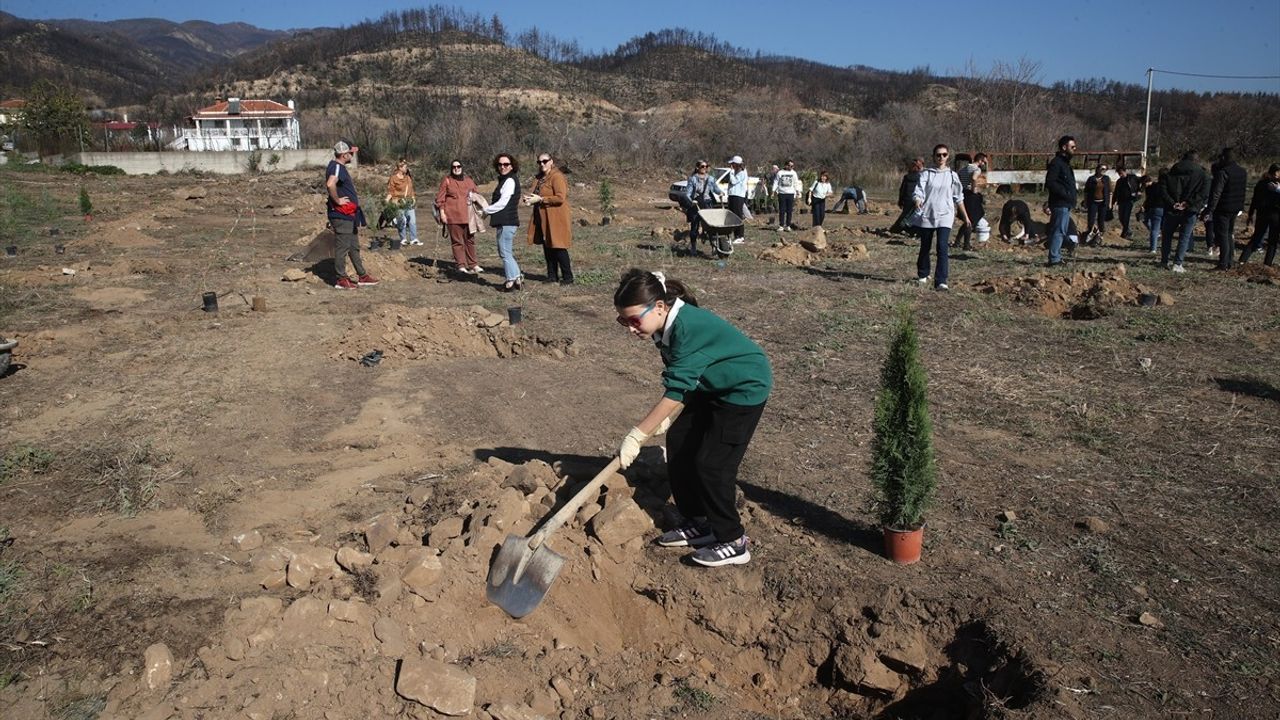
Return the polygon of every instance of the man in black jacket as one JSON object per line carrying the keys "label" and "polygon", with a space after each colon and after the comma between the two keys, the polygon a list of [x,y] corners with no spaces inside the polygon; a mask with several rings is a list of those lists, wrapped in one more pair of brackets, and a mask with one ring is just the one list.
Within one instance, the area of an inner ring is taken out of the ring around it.
{"label": "man in black jacket", "polygon": [[1161,266],[1168,267],[1173,233],[1180,231],[1180,238],[1172,270],[1177,273],[1185,272],[1184,263],[1187,251],[1191,245],[1196,221],[1200,211],[1206,204],[1209,192],[1209,180],[1207,172],[1198,164],[1196,151],[1187,151],[1162,179],[1166,205],[1162,236]]}
{"label": "man in black jacket", "polygon": [[890,232],[896,233],[907,232],[909,227],[907,221],[916,208],[913,193],[919,181],[920,174],[924,168],[924,161],[922,157],[917,157],[907,163],[907,171],[904,175],[900,185],[897,203],[900,209],[900,214],[890,228]]}
{"label": "man in black jacket", "polygon": [[1216,172],[1213,177],[1208,204],[1205,212],[1211,219],[1214,237],[1218,244],[1219,256],[1217,268],[1221,270],[1229,269],[1233,266],[1234,252],[1234,223],[1237,216],[1243,211],[1246,197],[1247,177],[1246,172],[1234,160],[1233,148],[1224,148],[1221,153]]}
{"label": "man in black jacket", "polygon": [[[1077,147],[1073,137],[1068,135],[1059,139],[1057,154],[1048,164],[1045,181],[1048,199],[1044,206],[1044,212],[1050,215],[1048,253],[1048,266],[1060,265],[1062,261],[1061,252],[1063,243],[1068,237],[1068,228],[1071,210],[1075,207],[1077,200],[1077,189],[1074,173],[1070,161]],[[1069,252],[1074,252],[1074,242],[1070,247]]]}
{"label": "man in black jacket", "polygon": [[1268,247],[1263,264],[1272,265],[1280,240],[1280,164],[1273,163],[1255,186],[1246,220],[1246,228],[1251,225],[1257,229],[1251,241],[1241,255],[1240,262],[1245,263],[1251,255],[1262,247],[1265,236]]}
{"label": "man in black jacket", "polygon": [[1121,238],[1126,239],[1131,239],[1130,226],[1130,220],[1133,207],[1139,195],[1139,178],[1127,172],[1126,167],[1122,164],[1116,168],[1118,176],[1114,189],[1112,201],[1112,206],[1118,206],[1121,226]]}

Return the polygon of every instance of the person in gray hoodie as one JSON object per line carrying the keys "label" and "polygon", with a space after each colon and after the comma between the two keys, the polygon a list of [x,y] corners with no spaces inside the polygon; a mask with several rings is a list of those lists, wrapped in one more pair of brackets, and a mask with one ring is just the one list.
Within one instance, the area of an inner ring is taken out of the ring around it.
{"label": "person in gray hoodie", "polygon": [[922,170],[913,197],[916,210],[911,221],[921,241],[917,262],[917,283],[923,286],[928,283],[930,272],[930,252],[936,238],[937,265],[934,277],[934,290],[948,291],[949,263],[948,249],[950,235],[957,213],[961,216],[966,227],[970,227],[970,220],[963,204],[963,188],[960,178],[948,165],[950,152],[946,145],[940,144],[933,149],[934,167]]}
{"label": "person in gray hoodie", "polygon": [[1186,254],[1191,244],[1195,225],[1200,212],[1207,204],[1210,183],[1208,173],[1197,161],[1196,151],[1187,151],[1162,179],[1166,205],[1162,230],[1161,267],[1168,267],[1173,233],[1180,231],[1179,243],[1172,268],[1173,272],[1180,273],[1185,272],[1184,263]]}

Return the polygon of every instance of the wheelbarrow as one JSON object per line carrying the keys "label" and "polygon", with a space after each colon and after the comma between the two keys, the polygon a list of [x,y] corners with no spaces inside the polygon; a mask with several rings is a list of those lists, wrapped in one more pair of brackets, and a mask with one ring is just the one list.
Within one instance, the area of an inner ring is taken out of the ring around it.
{"label": "wheelbarrow", "polygon": [[732,237],[736,230],[743,227],[743,220],[733,212],[724,208],[706,208],[698,210],[698,215],[713,251],[717,256],[726,257],[733,253]]}

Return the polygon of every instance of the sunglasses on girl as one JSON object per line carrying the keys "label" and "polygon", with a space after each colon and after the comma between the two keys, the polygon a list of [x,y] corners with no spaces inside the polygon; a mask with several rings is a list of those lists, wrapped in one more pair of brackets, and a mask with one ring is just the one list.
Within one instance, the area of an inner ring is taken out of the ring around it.
{"label": "sunglasses on girl", "polygon": [[540,164],[545,164],[549,162],[551,162],[551,158],[541,158],[536,161]]}
{"label": "sunglasses on girl", "polygon": [[647,305],[640,314],[632,316],[625,316],[621,315],[617,316],[616,321],[621,325],[635,329],[640,329],[643,318],[651,311],[653,310],[657,301],[655,300]]}
{"label": "sunglasses on girl", "polygon": [[934,157],[948,157],[950,153],[944,152],[937,152],[939,153],[934,153]]}
{"label": "sunglasses on girl", "polygon": [[462,169],[463,166],[459,164],[455,164],[451,166],[453,170],[454,169]]}
{"label": "sunglasses on girl", "polygon": [[509,167],[513,164],[509,162],[499,162],[496,164],[500,167]]}

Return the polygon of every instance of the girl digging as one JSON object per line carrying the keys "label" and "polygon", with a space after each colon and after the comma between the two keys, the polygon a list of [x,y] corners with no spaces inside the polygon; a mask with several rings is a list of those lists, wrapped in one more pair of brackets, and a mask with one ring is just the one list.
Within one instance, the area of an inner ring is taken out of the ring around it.
{"label": "girl digging", "polygon": [[[652,339],[660,352],[665,368],[661,376],[666,393],[624,438],[619,449],[620,467],[627,468],[636,458],[644,440],[667,431],[668,476],[673,497],[683,521],[658,539],[659,546],[698,548],[689,559],[707,567],[747,563],[750,559],[749,543],[736,508],[737,471],[763,411],[772,384],[771,369],[763,350],[731,324],[701,307],[682,283],[664,278],[664,274],[632,269],[623,276],[614,296],[618,322],[637,338]],[[681,406],[683,410],[674,421],[667,418]]]}

